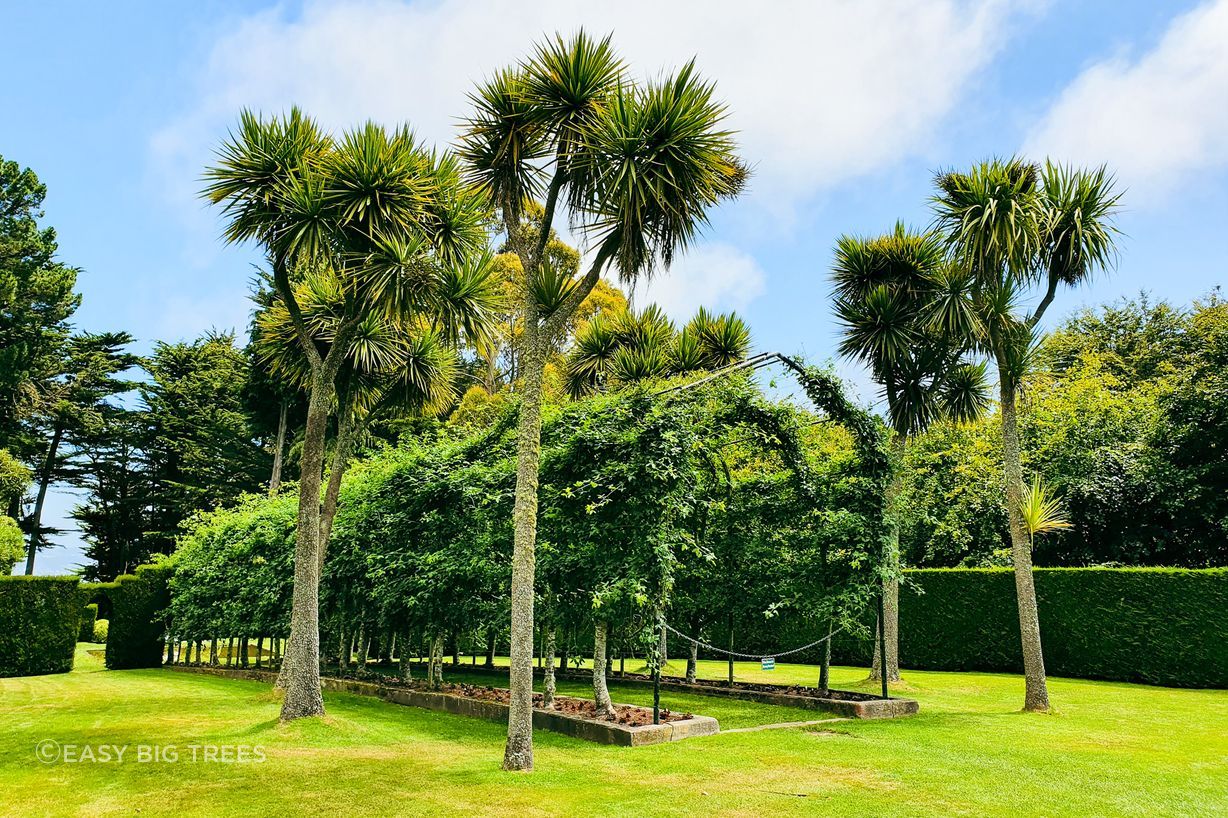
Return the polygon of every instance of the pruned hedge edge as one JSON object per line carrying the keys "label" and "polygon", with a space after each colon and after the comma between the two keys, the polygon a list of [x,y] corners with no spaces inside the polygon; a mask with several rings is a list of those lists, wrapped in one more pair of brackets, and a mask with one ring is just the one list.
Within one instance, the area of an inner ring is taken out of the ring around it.
{"label": "pruned hedge edge", "polygon": [[0,677],[37,675],[68,672],[72,669],[83,608],[78,577],[18,576],[0,577]]}
{"label": "pruned hedge edge", "polygon": [[173,572],[173,566],[168,563],[142,565],[133,574],[119,577],[112,586],[104,589],[111,604],[108,639],[106,645],[105,662],[107,669],[125,669],[155,667],[162,665],[165,633],[165,619],[170,600],[168,581]]}

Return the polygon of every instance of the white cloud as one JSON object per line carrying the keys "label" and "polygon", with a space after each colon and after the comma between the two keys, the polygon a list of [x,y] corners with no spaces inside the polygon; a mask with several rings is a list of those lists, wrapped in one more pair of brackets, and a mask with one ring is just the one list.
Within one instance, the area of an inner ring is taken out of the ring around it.
{"label": "white cloud", "polygon": [[722,243],[709,243],[696,247],[674,263],[666,274],[659,275],[647,283],[637,285],[634,291],[634,303],[637,309],[656,302],[675,322],[685,322],[702,306],[716,311],[743,310],[764,290],[765,274],[753,258],[735,247]]}
{"label": "white cloud", "polygon": [[619,3],[567,0],[508,3],[497,0],[446,0],[408,4],[389,0],[354,0],[342,3],[309,2],[299,14],[279,7],[240,19],[219,37],[201,68],[191,105],[154,137],[155,170],[173,197],[202,217],[193,192],[209,153],[244,106],[277,112],[296,102],[334,128],[369,119],[410,122],[423,137],[440,144],[450,142],[474,82],[523,56],[543,32],[570,31],[582,25],[595,32],[613,31],[617,47],[635,69],[651,75],[693,56],[730,106],[730,125],[740,131],[745,155],[757,168],[748,200],[786,222],[793,204],[841,182],[917,153],[1003,43],[1013,6],[1034,4],[1020,0],[951,0],[824,3],[799,0],[749,6],[732,0],[687,1],[627,0]]}
{"label": "white cloud", "polygon": [[1071,162],[1108,165],[1131,192],[1133,206],[1145,205],[1148,194],[1156,201],[1167,191],[1198,174],[1228,168],[1228,0],[1215,0],[1176,18],[1154,49],[1133,60],[1119,57],[1095,64],[1083,71],[1063,92],[1026,140],[1025,152]]}

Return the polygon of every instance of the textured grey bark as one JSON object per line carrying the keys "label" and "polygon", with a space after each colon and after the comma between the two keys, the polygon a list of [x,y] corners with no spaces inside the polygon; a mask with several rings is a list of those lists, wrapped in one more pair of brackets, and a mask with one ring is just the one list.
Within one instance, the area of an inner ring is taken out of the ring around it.
{"label": "textured grey bark", "polygon": [[[533,676],[535,565],[541,432],[542,378],[549,345],[567,319],[592,290],[609,258],[607,250],[598,253],[589,270],[549,316],[543,319],[528,287],[523,304],[523,369],[517,440],[517,475],[513,513],[514,533],[510,603],[511,608],[508,736],[503,765],[504,770],[531,771],[533,767]],[[531,253],[518,245],[515,250],[527,278],[537,270],[552,228],[554,203],[548,199],[539,232],[537,250]],[[504,217],[509,239],[515,240],[520,213],[505,212]],[[552,187],[556,196],[563,177],[557,173]]]}
{"label": "textured grey bark", "polygon": [[349,663],[349,656],[347,635],[343,628],[339,628],[338,638],[338,668],[344,671],[348,669]]}
{"label": "textured grey bark", "polygon": [[307,414],[301,458],[290,632],[277,684],[285,690],[280,716],[282,721],[323,714],[324,709],[320,683],[319,603],[321,512],[320,498],[328,417],[332,408],[338,368],[359,319],[351,319],[337,328],[327,357],[322,358],[307,328],[293,290],[285,260],[274,263],[274,282],[291,317],[298,341],[310,365],[311,377]]}
{"label": "textured grey bark", "polygon": [[543,709],[553,709],[556,689],[555,666],[556,632],[554,626],[548,626],[545,638],[545,669],[544,676]]}
{"label": "textured grey bark", "polygon": [[429,666],[429,683],[431,687],[437,689],[442,685],[443,678],[442,671],[442,664],[444,645],[444,638],[442,634],[437,634],[432,641],[431,646],[431,652]]}
{"label": "textured grey bark", "polygon": [[593,677],[594,700],[596,708],[596,714],[598,718],[612,715],[614,711],[607,685],[607,639],[608,627],[605,622],[600,621],[595,624],[594,630]]}
{"label": "textured grey bark", "polygon": [[30,521],[30,531],[27,558],[25,568],[25,575],[32,575],[34,571],[36,554],[41,541],[41,522],[47,493],[53,475],[59,447],[64,431],[62,424],[56,423],[48,449],[39,483],[39,487]]}
{"label": "textured grey bark", "polygon": [[357,668],[359,672],[365,672],[367,665],[369,640],[366,638],[365,627],[365,623],[360,622],[357,639],[358,641],[358,653],[356,659]]}
{"label": "textured grey bark", "polygon": [[687,683],[693,683],[696,681],[697,669],[697,664],[698,644],[694,642],[690,642],[690,650],[687,662],[685,679]]}
{"label": "textured grey bark", "polygon": [[669,663],[668,654],[668,633],[663,623],[659,631],[659,638],[658,653],[659,663],[661,667],[665,667]]}
{"label": "textured grey bark", "polygon": [[532,717],[535,578],[535,548],[537,519],[541,421],[540,417],[542,382],[545,354],[545,341],[537,324],[536,309],[528,298],[526,312],[524,368],[517,443],[517,475],[514,506],[514,540],[510,602],[511,609],[509,686],[510,690],[508,736],[503,765],[506,770],[530,771],[533,767]]}
{"label": "textured grey bark", "polygon": [[337,512],[341,483],[349,463],[354,431],[354,426],[349,410],[344,410],[338,424],[338,431],[334,444],[334,449],[320,519],[319,573],[323,574],[327,550],[335,517]]}
{"label": "textured grey bark", "polygon": [[400,660],[401,673],[404,680],[409,682],[412,678],[412,651],[410,647],[410,636],[407,632],[402,639],[402,644]]}
{"label": "textured grey bark", "polygon": [[321,371],[313,374],[302,454],[290,631],[279,681],[284,683],[285,691],[281,712],[282,721],[323,714],[324,708],[320,685],[319,652],[320,496],[325,437],[332,389],[332,378]]}
{"label": "textured grey bark", "polygon": [[280,404],[277,436],[276,434],[275,450],[269,486],[269,497],[276,496],[279,491],[282,480],[285,442],[288,422],[288,401],[284,400]]}
{"label": "textured grey bark", "polygon": [[1013,384],[1002,376],[1002,365],[999,361],[1000,401],[1006,493],[1023,657],[1025,680],[1025,697],[1024,710],[1044,712],[1050,709],[1043,655],[1038,611],[1033,574],[1030,538],[1023,519],[1021,508],[1023,481],[1017,421],[1016,397]]}
{"label": "textured grey bark", "polygon": [[[908,440],[905,435],[897,433],[892,443],[895,470],[888,488],[886,500],[891,516],[891,522],[887,537],[889,569],[895,577],[899,572],[899,527],[897,522],[899,495],[903,485],[903,464]],[[887,682],[899,682],[899,582],[895,578],[883,582],[885,622],[884,637],[887,654]],[[876,681],[880,680],[881,662],[879,647],[876,639],[870,679]]]}
{"label": "textured grey bark", "polygon": [[218,663],[218,649],[217,639],[215,636],[211,641],[210,647],[209,664],[215,667]]}

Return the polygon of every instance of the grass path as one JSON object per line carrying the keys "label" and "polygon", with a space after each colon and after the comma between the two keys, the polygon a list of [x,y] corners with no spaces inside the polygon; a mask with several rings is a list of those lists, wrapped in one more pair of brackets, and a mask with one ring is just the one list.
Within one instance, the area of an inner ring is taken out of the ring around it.
{"label": "grass path", "polygon": [[[1061,712],[1046,717],[1019,713],[1023,682],[1016,676],[907,672],[902,691],[922,701],[920,716],[881,723],[852,721],[773,730],[740,732],[646,748],[602,747],[539,731],[536,773],[526,776],[501,773],[503,726],[341,694],[327,695],[328,717],[280,726],[277,702],[265,684],[157,670],[106,672],[95,657],[80,653],[73,674],[0,680],[0,815],[431,815],[435,814],[748,815],[1228,815],[1228,692],[1179,690],[1053,678],[1050,691]],[[182,757],[175,763],[50,763],[36,761],[35,746],[46,738],[68,745],[176,745]],[[666,705],[715,716],[728,728],[816,719],[814,712],[666,692]],[[186,758],[190,744],[260,746],[265,763],[189,762]],[[771,674],[747,665],[738,667],[738,678],[810,683],[814,667],[781,665]],[[615,701],[647,704],[649,690],[613,684]],[[832,672],[835,686],[857,687],[865,670],[839,667]],[[702,663],[701,674],[720,678],[724,664]],[[566,681],[565,692],[582,692],[584,684]]]}

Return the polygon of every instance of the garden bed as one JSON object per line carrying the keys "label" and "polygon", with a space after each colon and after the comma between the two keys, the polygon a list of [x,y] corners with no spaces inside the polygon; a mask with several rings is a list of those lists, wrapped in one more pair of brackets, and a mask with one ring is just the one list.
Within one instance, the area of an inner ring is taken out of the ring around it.
{"label": "garden bed", "polygon": [[[535,694],[534,726],[593,742],[621,746],[639,746],[663,743],[720,732],[718,722],[712,718],[662,710],[660,724],[652,724],[652,711],[648,708],[616,704],[614,718],[596,719],[593,701],[556,695],[554,710],[540,708],[541,694]],[[323,689],[377,697],[395,703],[501,722],[507,721],[509,691],[505,689],[463,684],[444,684],[439,690],[431,690],[423,683],[389,678],[378,683],[350,678],[323,676],[321,681]],[[261,670],[175,665],[174,670],[219,676],[274,682],[277,674]]]}
{"label": "garden bed", "polygon": [[[682,677],[666,676],[661,679],[661,689],[704,695],[711,695],[775,705],[828,712],[845,718],[868,719],[894,718],[916,714],[920,710],[917,700],[905,698],[883,699],[873,694],[793,685],[779,685],[764,683],[735,682],[732,687],[725,681],[699,678],[692,684]],[[652,681],[649,675],[637,673],[614,674],[609,677],[611,682],[650,685]],[[557,678],[585,681],[592,679],[589,672],[555,670]],[[464,667],[465,672],[507,673],[507,668],[488,668],[478,665]],[[535,674],[542,675],[543,669],[534,667]]]}

